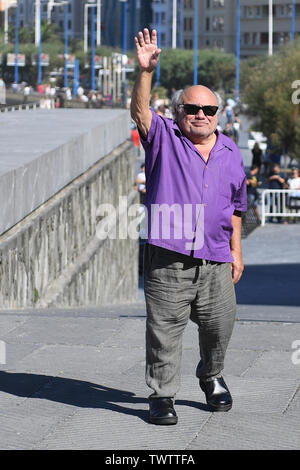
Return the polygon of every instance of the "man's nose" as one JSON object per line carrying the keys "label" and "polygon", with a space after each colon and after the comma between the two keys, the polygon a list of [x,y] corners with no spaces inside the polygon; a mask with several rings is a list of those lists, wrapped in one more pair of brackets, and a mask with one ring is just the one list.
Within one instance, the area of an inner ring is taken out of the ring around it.
{"label": "man's nose", "polygon": [[199,118],[206,118],[206,116],[203,111],[204,110],[200,108],[196,115],[195,116]]}

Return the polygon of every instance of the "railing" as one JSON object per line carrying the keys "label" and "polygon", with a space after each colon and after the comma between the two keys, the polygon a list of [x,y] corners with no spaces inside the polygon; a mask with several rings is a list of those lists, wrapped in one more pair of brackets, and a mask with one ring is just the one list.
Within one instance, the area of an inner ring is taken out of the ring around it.
{"label": "railing", "polygon": [[261,225],[264,226],[266,221],[266,217],[300,217],[300,190],[271,190],[263,190],[262,195],[262,208]]}
{"label": "railing", "polygon": [[11,112],[15,111],[22,110],[36,109],[40,107],[40,103],[24,103],[22,104],[11,105],[1,106],[0,108],[0,112]]}

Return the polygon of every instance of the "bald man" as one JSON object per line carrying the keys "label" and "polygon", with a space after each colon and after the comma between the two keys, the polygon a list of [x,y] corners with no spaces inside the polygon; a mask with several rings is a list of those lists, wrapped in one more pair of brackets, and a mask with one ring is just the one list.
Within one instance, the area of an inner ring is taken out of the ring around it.
{"label": "bald man", "polygon": [[157,46],[157,34],[144,29],[135,39],[139,68],[131,103],[131,114],[138,127],[145,152],[146,176],[146,212],[148,216],[148,236],[144,254],[144,287],[147,312],[146,333],[146,382],[153,392],[149,397],[150,410],[149,419],[151,423],[161,425],[176,424],[178,419],[174,406],[176,393],[179,391],[183,333],[189,318],[198,325],[200,356],[196,371],[200,387],[205,394],[207,405],[211,411],[228,411],[232,406],[232,397],[222,375],[226,350],[232,333],[236,314],[235,285],[239,280],[244,270],[241,243],[241,212],[247,210],[246,177],[240,152],[234,142],[217,130],[219,106],[218,96],[209,88],[199,85],[191,87],[178,94],[175,106],[176,119],[172,120],[157,115],[149,106],[153,73],[157,66],[161,50]]}

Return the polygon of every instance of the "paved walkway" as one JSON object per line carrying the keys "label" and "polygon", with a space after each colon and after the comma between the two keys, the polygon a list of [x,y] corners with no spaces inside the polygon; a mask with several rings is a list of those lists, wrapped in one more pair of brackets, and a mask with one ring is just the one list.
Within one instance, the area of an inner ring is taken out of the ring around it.
{"label": "paved walkway", "polygon": [[228,351],[224,375],[233,395],[234,405],[229,413],[211,413],[206,406],[203,392],[199,388],[195,375],[198,353],[196,327],[190,323],[185,331],[182,370],[182,384],[175,403],[180,422],[175,426],[165,427],[148,424],[148,396],[150,392],[144,384],[144,356],[145,306],[143,302],[128,306],[83,309],[0,311],[0,359],[5,345],[6,353],[6,364],[0,366],[0,449],[48,449],[159,450],[180,450],[186,453],[201,449],[300,449],[300,291],[299,286],[300,268],[300,225],[271,224],[255,230],[244,242],[245,274],[237,287],[238,317]]}
{"label": "paved walkway", "polygon": [[144,383],[144,353],[145,306],[143,302],[130,306],[85,309],[0,311],[0,339],[6,343],[6,364],[0,367],[0,449],[97,449],[116,450],[123,449],[174,450],[217,449],[300,449],[300,320],[299,277],[300,251],[297,247],[300,233],[299,226],[282,226],[273,224],[256,230],[244,242],[246,268],[244,277],[237,289],[239,313],[228,352],[224,375],[233,395],[234,405],[229,413],[212,413],[208,410],[194,374],[198,356],[196,328],[190,323],[185,331],[181,387],[176,403],[179,420],[177,426],[164,427],[147,424],[149,390]]}

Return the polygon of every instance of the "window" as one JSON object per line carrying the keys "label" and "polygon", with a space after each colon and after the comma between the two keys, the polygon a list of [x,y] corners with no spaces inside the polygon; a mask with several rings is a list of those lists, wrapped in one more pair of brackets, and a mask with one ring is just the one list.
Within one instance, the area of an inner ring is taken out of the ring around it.
{"label": "window", "polygon": [[268,5],[263,5],[262,8],[262,16],[264,17],[268,17],[269,15],[269,9]]}
{"label": "window", "polygon": [[246,14],[247,17],[249,18],[253,18],[254,16],[254,8],[252,7],[247,7]]}
{"label": "window", "polygon": [[257,32],[253,32],[255,33],[252,33],[252,44],[254,45],[258,45],[259,43],[259,34]]}
{"label": "window", "polygon": [[224,17],[220,16],[215,16],[214,15],[212,24],[213,30],[213,31],[222,32],[224,32]]}
{"label": "window", "polygon": [[224,7],[224,0],[213,0],[213,7]]}
{"label": "window", "polygon": [[223,40],[219,39],[217,39],[213,41],[213,46],[218,48],[222,48],[224,47],[224,43]]}
{"label": "window", "polygon": [[262,7],[258,6],[256,7],[255,8],[255,16],[257,17],[261,17],[261,8]]}
{"label": "window", "polygon": [[[161,12],[161,24],[165,24],[166,22],[166,14],[165,12]],[[159,13],[157,12],[155,12],[155,23],[158,24],[159,22]]]}
{"label": "window", "polygon": [[185,17],[184,20],[184,31],[193,31],[193,18],[191,17]]}
{"label": "window", "polygon": [[243,36],[243,42],[246,46],[247,45],[250,43],[250,33],[244,33]]}
{"label": "window", "polygon": [[193,40],[191,39],[185,39],[184,42],[184,48],[187,49],[193,49]]}
{"label": "window", "polygon": [[210,19],[208,16],[206,19],[206,31],[210,31]]}
{"label": "window", "polygon": [[210,0],[207,0],[206,3],[206,8],[208,8],[209,10],[210,6]]}
{"label": "window", "polygon": [[269,37],[268,33],[264,32],[262,34],[261,32],[260,39],[260,44],[264,45],[269,43],[268,42]]}

